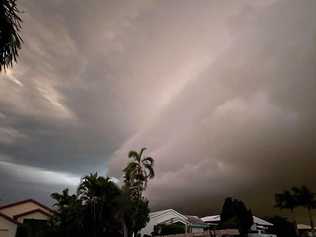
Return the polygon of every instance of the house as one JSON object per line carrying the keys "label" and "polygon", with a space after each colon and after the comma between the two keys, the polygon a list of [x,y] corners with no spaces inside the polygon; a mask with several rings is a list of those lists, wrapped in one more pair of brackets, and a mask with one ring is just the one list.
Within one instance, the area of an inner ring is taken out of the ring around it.
{"label": "house", "polygon": [[180,213],[172,209],[166,209],[168,210],[163,210],[150,213],[150,220],[147,224],[146,227],[141,230],[141,236],[148,235],[150,236],[159,225],[164,225],[168,226],[175,225],[183,225],[184,232],[187,233],[197,233],[201,232],[202,233],[208,226],[208,224],[204,223],[201,219],[196,216],[187,216]]}
{"label": "house", "polygon": [[208,228],[208,225],[206,224],[197,216],[186,215],[187,219],[188,217],[188,222],[190,223],[188,227],[188,232],[191,233],[200,233],[206,231],[204,230]]}
{"label": "house", "polygon": [[8,216],[5,215],[0,212],[0,236],[3,237],[15,237],[16,232],[17,228],[18,222]]}
{"label": "house", "polygon": [[46,221],[50,219],[54,213],[54,211],[48,207],[32,199],[22,201],[0,206],[0,237],[15,237],[16,231],[19,224],[23,224],[27,220],[42,220]]}
{"label": "house", "polygon": [[299,236],[312,237],[312,229],[310,225],[302,224],[297,224],[297,228],[299,235]]}
{"label": "house", "polygon": [[[252,227],[251,225],[251,230],[249,234],[247,235],[250,237],[276,237],[275,235],[271,234],[268,233],[269,227],[270,229],[273,225],[273,224],[262,219],[258,217],[254,216],[253,215],[253,219],[254,223]],[[216,227],[219,223],[221,219],[220,215],[215,215],[211,216],[207,216],[200,219],[212,226]]]}

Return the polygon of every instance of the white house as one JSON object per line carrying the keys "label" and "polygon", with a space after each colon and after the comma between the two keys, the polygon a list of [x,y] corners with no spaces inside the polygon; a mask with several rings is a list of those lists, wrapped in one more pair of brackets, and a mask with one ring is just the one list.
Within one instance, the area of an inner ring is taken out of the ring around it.
{"label": "white house", "polygon": [[147,224],[146,227],[141,230],[141,235],[151,235],[154,230],[154,227],[160,224],[165,224],[169,225],[170,224],[181,223],[185,225],[185,231],[188,233],[194,233],[203,232],[205,228],[209,226],[196,216],[188,216],[181,214],[178,212],[172,209],[166,209],[168,210],[163,210],[150,213],[150,220]]}
{"label": "white house", "polygon": [[31,199],[22,201],[6,205],[0,206],[0,237],[15,237],[17,228],[19,224],[21,224],[26,220],[47,220],[54,214],[53,210],[38,202]]}
{"label": "white house", "polygon": [[306,236],[310,237],[314,236],[312,234],[312,229],[310,225],[302,224],[297,224],[297,229],[299,233],[299,236]]}
{"label": "white house", "polygon": [[[254,216],[253,217],[254,224],[251,228],[251,233],[248,234],[249,237],[276,237],[276,235],[271,234],[267,233],[267,231],[271,226],[272,228],[273,224],[262,219],[258,217]],[[221,218],[220,215],[215,215],[211,216],[207,216],[200,219],[209,224],[212,225],[216,225],[220,222]]]}

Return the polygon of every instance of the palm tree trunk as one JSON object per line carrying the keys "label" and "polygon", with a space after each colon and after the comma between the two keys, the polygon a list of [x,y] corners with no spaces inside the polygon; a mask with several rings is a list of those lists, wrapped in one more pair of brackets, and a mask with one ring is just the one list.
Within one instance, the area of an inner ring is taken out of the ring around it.
{"label": "palm tree trunk", "polygon": [[312,231],[312,236],[314,237],[315,235],[314,224],[313,220],[312,211],[310,208],[307,208],[308,214],[310,221],[310,223]]}
{"label": "palm tree trunk", "polygon": [[126,223],[124,219],[125,218],[122,218],[121,223],[122,223],[123,231],[123,235],[124,237],[128,237],[128,231]]}
{"label": "palm tree trunk", "polygon": [[293,223],[296,235],[297,236],[299,236],[299,234],[297,226],[296,218],[294,213],[294,209],[291,209],[291,216]]}

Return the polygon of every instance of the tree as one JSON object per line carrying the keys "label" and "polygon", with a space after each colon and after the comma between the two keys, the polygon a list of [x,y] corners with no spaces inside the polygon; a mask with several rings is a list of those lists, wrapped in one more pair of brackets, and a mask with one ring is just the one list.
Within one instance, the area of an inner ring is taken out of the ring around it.
{"label": "tree", "polygon": [[69,195],[68,190],[64,190],[61,194],[55,193],[50,196],[56,201],[57,213],[51,223],[53,232],[52,236],[70,237],[71,236],[90,236],[94,237],[109,236],[123,236],[121,217],[118,213],[120,213],[121,204],[120,199],[122,192],[118,186],[109,179],[111,178],[99,176],[95,173],[84,177],[81,182],[78,188],[77,194]]}
{"label": "tree", "polygon": [[117,185],[111,181],[110,177],[104,177],[100,176],[96,173],[84,177],[81,182],[78,188],[77,193],[78,197],[82,202],[84,207],[83,212],[83,220],[86,233],[93,237],[107,235],[111,236],[117,234],[117,232],[121,231],[121,221],[118,217],[117,212],[120,207],[118,204],[118,200],[121,194],[121,191]]}
{"label": "tree", "polygon": [[50,196],[55,200],[55,205],[57,208],[57,213],[53,218],[50,223],[51,236],[69,237],[74,235],[79,237],[84,236],[99,237],[104,236],[127,237],[138,233],[138,231],[145,227],[149,219],[149,202],[142,195],[142,191],[146,189],[148,179],[154,177],[153,163],[153,158],[149,157],[141,158],[145,149],[143,148],[140,153],[131,151],[128,156],[133,159],[124,170],[124,185],[122,189],[117,186],[109,177],[104,177],[100,176],[96,173],[83,177],[78,187],[76,194],[69,194],[69,190],[65,189],[62,193],[54,193]]}
{"label": "tree", "polygon": [[19,56],[19,50],[21,49],[21,45],[23,41],[20,35],[21,25],[22,21],[19,15],[21,13],[17,7],[16,0],[0,0],[0,71],[4,70],[8,67],[13,65],[13,62],[17,61],[17,57]]}
{"label": "tree", "polygon": [[253,224],[253,218],[252,213],[250,209],[247,209],[246,205],[240,200],[231,198],[232,197],[227,197],[229,198],[226,198],[222,209],[220,227],[225,228],[238,228],[241,236],[247,236],[247,234],[250,228]]}
{"label": "tree", "polygon": [[124,177],[125,188],[129,193],[129,195],[132,199],[139,200],[142,198],[142,192],[146,189],[148,180],[154,178],[155,175],[153,167],[154,165],[154,161],[152,157],[142,157],[144,152],[147,149],[143,147],[139,153],[133,150],[129,152],[128,157],[131,159],[126,168],[123,170],[125,174]]}
{"label": "tree", "polygon": [[81,230],[83,223],[81,212],[82,214],[83,207],[81,202],[75,194],[70,195],[68,189],[64,189],[61,193],[52,193],[51,196],[55,201],[54,205],[57,209],[56,213],[53,217],[50,222],[51,230],[52,237],[55,233],[63,237],[70,236],[73,234],[77,236],[81,236]]}
{"label": "tree", "polygon": [[305,186],[300,186],[302,187],[293,187],[292,190],[293,193],[295,198],[297,201],[297,205],[306,208],[310,222],[311,228],[312,228],[313,236],[315,236],[314,223],[313,221],[312,210],[316,208],[316,194],[314,193]]}
{"label": "tree", "polygon": [[296,198],[292,192],[288,190],[286,190],[281,193],[279,193],[275,194],[275,207],[282,209],[286,209],[290,210],[293,222],[296,224],[296,221],[294,213],[294,209],[299,206]]}
{"label": "tree", "polygon": [[130,212],[128,221],[129,231],[136,235],[146,224],[149,220],[149,211],[148,202],[142,195],[143,192],[147,187],[148,180],[154,178],[154,161],[152,157],[144,157],[143,159],[143,154],[146,148],[142,148],[140,152],[132,151],[129,152],[128,157],[131,159],[128,164],[126,168],[123,170],[124,174],[124,184],[123,189],[133,204]]}
{"label": "tree", "polygon": [[284,217],[278,216],[273,216],[275,217],[266,218],[267,220],[268,221],[273,224],[273,227],[271,229],[272,233],[276,234],[279,237],[295,237],[297,236],[295,226]]}
{"label": "tree", "polygon": [[150,211],[149,206],[149,201],[144,198],[143,198],[139,200],[130,200],[130,207],[127,213],[126,219],[127,225],[129,229],[129,235],[132,235],[137,236],[137,233],[143,228],[144,228],[149,221],[150,220],[149,215]]}

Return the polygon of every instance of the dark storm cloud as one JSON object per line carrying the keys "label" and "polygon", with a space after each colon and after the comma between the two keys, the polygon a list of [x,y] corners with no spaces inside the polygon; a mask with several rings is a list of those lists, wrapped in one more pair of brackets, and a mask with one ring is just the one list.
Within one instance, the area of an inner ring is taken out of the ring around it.
{"label": "dark storm cloud", "polygon": [[[91,171],[97,170],[119,178],[126,161],[127,150],[148,146],[150,154],[156,158],[156,177],[147,193],[153,208],[175,208],[195,214],[211,214],[217,211],[224,197],[231,195],[243,198],[259,215],[272,214],[273,193],[293,185],[305,184],[315,189],[314,172],[316,151],[312,144],[316,137],[315,126],[316,50],[315,42],[316,34],[316,4],[312,1],[191,1],[144,1],[123,2],[115,1],[93,1],[85,2],[56,0],[47,2],[20,1],[25,11],[23,33],[25,42],[20,61],[13,70],[2,76],[0,102],[0,143],[1,159],[0,168],[2,192],[11,193],[6,199],[17,199],[34,193],[44,201],[47,194],[68,185],[75,184],[79,177]],[[18,188],[22,196],[13,193],[14,188]],[[24,188],[37,183],[36,188]]]}

